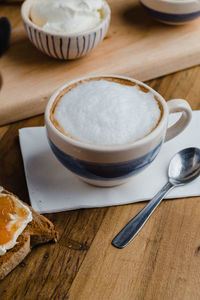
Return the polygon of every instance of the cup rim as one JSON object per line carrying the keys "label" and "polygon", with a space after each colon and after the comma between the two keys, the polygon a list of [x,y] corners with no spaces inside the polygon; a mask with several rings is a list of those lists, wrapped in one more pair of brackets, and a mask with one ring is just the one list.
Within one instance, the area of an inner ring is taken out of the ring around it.
{"label": "cup rim", "polygon": [[[153,89],[147,85],[140,81],[129,77],[117,75],[104,75],[92,75],[80,77],[70,81],[66,83],[60,87],[53,93],[48,102],[46,107],[45,114],[45,121],[47,132],[49,127],[53,131],[54,135],[58,137],[63,141],[77,148],[86,150],[90,150],[100,152],[115,152],[124,150],[128,150],[133,148],[142,146],[148,143],[153,140],[157,136],[158,136],[160,132],[165,126],[168,115],[167,103],[161,95]],[[73,139],[65,135],[54,126],[50,119],[50,111],[53,104],[57,96],[61,93],[63,89],[81,80],[84,80],[92,78],[96,78],[97,77],[111,77],[115,78],[128,80],[137,84],[139,84],[150,90],[159,100],[162,106],[163,110],[163,114],[161,119],[155,129],[144,137],[133,142],[123,144],[107,145],[103,145],[91,144]]]}
{"label": "cup rim", "polygon": [[[21,15],[24,22],[35,29],[40,31],[45,34],[51,35],[55,37],[62,38],[67,37],[71,38],[76,37],[74,38],[87,34],[91,34],[99,29],[110,19],[111,15],[111,10],[109,4],[105,1],[107,0],[102,0],[103,2],[104,7],[106,11],[105,17],[103,18],[99,24],[91,29],[78,33],[71,34],[59,33],[55,33],[48,31],[45,30],[41,27],[32,22],[26,12],[26,7],[32,3],[30,2],[34,2],[34,0],[25,0],[22,5],[21,8]],[[30,12],[30,7],[29,10]]]}

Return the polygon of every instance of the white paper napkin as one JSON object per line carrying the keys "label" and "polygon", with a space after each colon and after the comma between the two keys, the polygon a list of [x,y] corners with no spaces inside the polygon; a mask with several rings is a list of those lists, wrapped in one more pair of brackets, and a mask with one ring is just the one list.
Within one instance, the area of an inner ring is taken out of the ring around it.
{"label": "white paper napkin", "polygon": [[[200,111],[194,111],[192,120],[190,124],[179,136],[164,144],[159,154],[152,164],[145,170],[141,173],[135,176],[130,182],[116,187],[106,188],[100,188],[91,186],[81,181],[74,175],[67,170],[55,157],[48,144],[44,127],[33,127],[20,129],[19,133],[21,149],[23,157],[26,176],[30,199],[32,207],[38,212],[43,213],[57,212],[82,208],[100,207],[127,204],[151,199],[167,181],[167,171],[169,162],[172,156],[178,151],[187,147],[200,147]],[[180,198],[200,195],[200,177],[193,182],[187,185],[175,189],[168,194],[167,198]],[[178,114],[173,114],[170,118],[170,124],[174,123],[178,118]]]}

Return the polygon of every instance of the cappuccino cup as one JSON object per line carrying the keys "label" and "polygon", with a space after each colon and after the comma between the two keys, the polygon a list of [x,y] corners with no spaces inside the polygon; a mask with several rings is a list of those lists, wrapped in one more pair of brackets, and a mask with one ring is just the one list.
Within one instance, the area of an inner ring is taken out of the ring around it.
{"label": "cappuccino cup", "polygon": [[[183,131],[190,121],[192,116],[192,111],[187,101],[180,99],[174,99],[166,102],[163,97],[147,85],[137,80],[123,76],[109,75],[97,75],[93,76],[86,76],[69,82],[58,89],[51,97],[47,105],[45,113],[45,121],[48,140],[51,148],[56,157],[65,167],[84,181],[90,184],[98,186],[115,186],[126,182],[150,165],[160,151],[163,143],[173,138]],[[168,129],[168,123],[169,113],[181,112],[182,114],[179,120],[172,126]]]}

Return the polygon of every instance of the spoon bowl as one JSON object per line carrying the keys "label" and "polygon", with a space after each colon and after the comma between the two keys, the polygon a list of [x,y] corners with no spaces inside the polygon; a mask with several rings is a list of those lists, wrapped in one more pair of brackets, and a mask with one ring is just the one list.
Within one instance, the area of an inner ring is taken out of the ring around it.
{"label": "spoon bowl", "polygon": [[169,166],[168,173],[169,181],[174,185],[182,185],[187,183],[193,180],[200,175],[200,149],[192,147],[191,148],[187,148],[182,150],[176,154],[174,156],[171,161]]}

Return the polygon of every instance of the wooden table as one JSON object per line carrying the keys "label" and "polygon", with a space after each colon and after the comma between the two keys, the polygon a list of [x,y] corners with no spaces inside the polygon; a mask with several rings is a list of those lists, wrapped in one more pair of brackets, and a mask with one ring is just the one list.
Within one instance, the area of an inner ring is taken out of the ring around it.
{"label": "wooden table", "polygon": [[[0,284],[0,300],[17,299],[69,299],[106,300],[110,299],[121,300],[141,300],[145,299],[160,300],[164,299],[171,300],[187,299],[196,300],[200,299],[200,236],[199,232],[200,224],[200,197],[164,201],[159,207],[135,239],[129,246],[122,250],[117,249],[111,246],[111,240],[127,221],[143,207],[146,203],[105,208],[79,210],[46,215],[55,225],[60,234],[60,241],[56,244],[47,244],[34,249],[28,257],[10,274]],[[39,116],[12,124],[0,128],[0,185],[15,193],[25,201],[29,201],[21,154],[18,139],[18,129],[23,127],[43,125],[44,121],[43,116]],[[200,87],[199,82],[200,66],[148,82],[148,84],[168,99],[173,98],[186,98],[194,109],[200,109]],[[16,5],[5,5],[0,5],[0,15],[9,16],[13,26],[19,25],[20,20],[20,7]]]}

